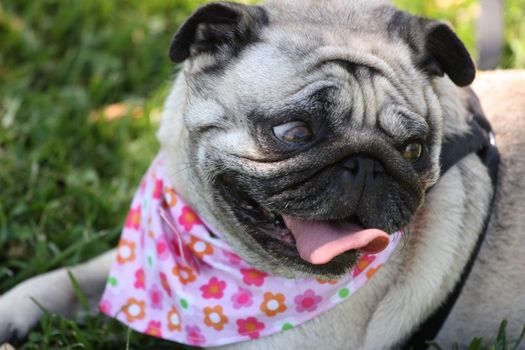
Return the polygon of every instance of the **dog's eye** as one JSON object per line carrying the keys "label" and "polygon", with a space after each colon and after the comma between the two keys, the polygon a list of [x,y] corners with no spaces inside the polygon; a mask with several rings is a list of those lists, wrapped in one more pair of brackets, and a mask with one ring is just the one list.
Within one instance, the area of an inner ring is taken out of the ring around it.
{"label": "dog's eye", "polygon": [[407,160],[413,162],[419,160],[422,154],[422,145],[419,143],[409,143],[405,148],[402,155]]}
{"label": "dog's eye", "polygon": [[313,133],[310,127],[305,123],[301,121],[294,121],[273,127],[273,132],[276,137],[282,141],[294,143],[300,142],[304,142],[309,141],[313,137]]}

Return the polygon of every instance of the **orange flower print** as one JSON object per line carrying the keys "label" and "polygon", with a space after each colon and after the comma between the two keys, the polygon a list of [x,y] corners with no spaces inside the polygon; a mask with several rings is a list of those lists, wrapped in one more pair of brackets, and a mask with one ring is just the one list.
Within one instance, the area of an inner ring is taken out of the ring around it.
{"label": "orange flower print", "polygon": [[117,254],[117,262],[121,265],[126,264],[124,263],[132,262],[136,259],[135,246],[136,246],[134,242],[123,239],[122,238],[118,245]]}
{"label": "orange flower print", "polygon": [[138,207],[130,209],[125,223],[125,227],[133,229],[138,230],[140,229],[141,215],[141,208],[139,205]]}
{"label": "orange flower print", "polygon": [[191,241],[188,247],[193,253],[201,259],[206,255],[210,255],[213,254],[213,249],[211,245],[204,241],[198,239],[192,236]]}
{"label": "orange flower print", "polygon": [[157,337],[161,338],[162,336],[162,329],[161,331],[162,326],[160,321],[150,321],[147,326],[146,330],[143,332],[146,334]]}
{"label": "orange flower print", "polygon": [[184,207],[183,207],[181,216],[179,217],[178,222],[183,226],[186,231],[190,231],[194,225],[201,224],[203,223],[201,221],[195,212],[190,208],[191,207],[186,206]]}
{"label": "orange flower print", "polygon": [[377,267],[373,268],[366,272],[368,273],[366,274],[368,279],[371,279],[375,274],[381,267],[383,265],[378,265]]}
{"label": "orange flower print", "polygon": [[137,320],[140,320],[145,318],[145,302],[143,301],[139,301],[134,298],[130,298],[124,306],[122,311],[126,315],[127,321],[131,323]]}
{"label": "orange flower print", "polygon": [[318,278],[316,279],[319,284],[330,284],[332,285],[337,284],[338,280],[330,280]]}
{"label": "orange flower print", "polygon": [[361,257],[353,271],[353,277],[355,277],[365,270],[375,259],[376,257],[372,255],[368,255],[366,254]]}
{"label": "orange flower print", "polygon": [[196,280],[196,276],[194,272],[194,270],[187,266],[181,265],[177,263],[175,267],[173,268],[172,272],[179,280],[183,285],[186,285]]}
{"label": "orange flower print", "polygon": [[204,307],[204,314],[205,316],[204,321],[206,325],[213,328],[218,331],[220,331],[225,327],[223,326],[229,322],[228,318],[223,313],[223,308],[220,306],[212,307]]}
{"label": "orange flower print", "polygon": [[273,317],[280,313],[284,312],[287,308],[285,304],[285,296],[281,293],[274,294],[270,292],[264,293],[264,300],[259,309],[269,317]]}
{"label": "orange flower print", "polygon": [[168,329],[171,331],[176,331],[180,332],[182,329],[182,321],[181,316],[177,309],[178,308],[172,307],[170,311],[169,311],[167,315],[168,325]]}
{"label": "orange flower print", "polygon": [[169,208],[174,208],[177,203],[177,198],[176,193],[174,189],[170,187],[166,187],[164,191],[165,191],[165,196],[164,196],[166,203]]}

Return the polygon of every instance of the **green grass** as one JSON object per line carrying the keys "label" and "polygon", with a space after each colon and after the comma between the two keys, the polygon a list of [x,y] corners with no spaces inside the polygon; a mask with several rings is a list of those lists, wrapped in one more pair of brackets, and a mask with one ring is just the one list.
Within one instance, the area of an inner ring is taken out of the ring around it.
{"label": "green grass", "polygon": [[[0,8],[0,294],[22,280],[57,267],[82,262],[114,246],[136,185],[158,149],[154,134],[157,126],[161,106],[176,70],[167,58],[167,49],[172,36],[179,24],[202,1],[188,0],[124,0],[118,1],[96,0],[1,0]],[[88,316],[77,322],[49,314],[19,349],[112,349],[173,348],[173,345],[131,332],[116,322],[103,317]],[[453,23],[470,50],[474,53],[473,24],[476,13],[475,0],[445,0],[427,1],[397,0],[400,5],[414,13],[445,19]],[[507,40],[503,67],[525,67],[525,21],[525,0],[508,0]],[[109,116],[118,117],[108,121]]]}
{"label": "green grass", "polygon": [[[480,337],[473,339],[465,349],[468,350],[519,350],[523,345],[523,341],[525,337],[525,325],[523,328],[519,336],[515,339],[508,339],[507,330],[508,321],[502,321],[495,337],[492,342],[488,342]],[[429,349],[441,350],[445,350],[436,342],[429,342]],[[457,345],[451,350],[461,350],[461,348]]]}
{"label": "green grass", "polygon": [[[154,135],[161,106],[176,69],[167,58],[167,49],[172,36],[181,22],[195,7],[196,1],[129,0],[120,2],[101,0],[80,1],[41,0],[37,1],[9,0],[0,2],[0,250],[0,294],[26,278],[60,266],[78,263],[115,246],[121,225],[137,183],[158,149]],[[58,317],[44,318],[41,328],[32,333],[22,349],[42,349],[77,348],[79,343],[88,348],[126,348],[126,340],[130,338],[130,348],[141,348],[147,344],[161,345],[147,337],[131,334],[119,324],[101,317],[87,318],[78,324]],[[104,110],[115,103],[129,106],[130,114],[109,122],[103,119]]]}

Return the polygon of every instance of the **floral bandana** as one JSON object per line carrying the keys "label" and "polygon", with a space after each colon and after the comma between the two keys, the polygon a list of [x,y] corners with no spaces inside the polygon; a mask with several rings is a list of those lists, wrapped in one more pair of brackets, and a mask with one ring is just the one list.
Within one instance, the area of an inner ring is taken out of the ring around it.
{"label": "floral bandana", "polygon": [[117,319],[136,331],[189,345],[209,347],[240,342],[285,331],[302,324],[343,302],[369,279],[388,258],[399,242],[400,232],[393,234],[387,248],[379,254],[363,256],[351,273],[338,280],[322,280],[313,278],[289,279],[270,275],[252,267],[235,254],[227,243],[189,207],[170,185],[163,170],[163,160],[159,155],[153,163],[141,183],[132,203],[118,247],[117,254],[100,306],[102,312]]}

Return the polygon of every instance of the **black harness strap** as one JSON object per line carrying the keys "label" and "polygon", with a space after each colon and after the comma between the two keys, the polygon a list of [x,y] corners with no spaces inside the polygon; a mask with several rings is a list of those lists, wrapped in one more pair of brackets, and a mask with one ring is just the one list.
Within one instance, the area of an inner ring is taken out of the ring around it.
{"label": "black harness strap", "polygon": [[469,154],[476,153],[488,169],[493,185],[496,185],[497,178],[500,160],[498,151],[496,147],[493,143],[495,137],[489,122],[482,114],[474,114],[469,124],[471,129],[469,133],[448,138],[445,138],[442,148],[441,165],[441,176],[460,160]]}
{"label": "black harness strap", "polygon": [[428,348],[427,342],[435,339],[439,331],[445,322],[461,292],[471,271],[485,237],[491,210],[494,202],[498,177],[498,172],[500,161],[499,153],[494,143],[494,136],[490,124],[481,111],[473,111],[473,117],[469,123],[471,131],[466,134],[445,138],[442,148],[441,169],[441,176],[461,159],[470,154],[476,153],[487,168],[492,181],[494,191],[482,231],[479,236],[475,246],[463,271],[457,283],[452,291],[440,307],[423,322],[407,341],[404,348],[416,350],[424,349]]}

